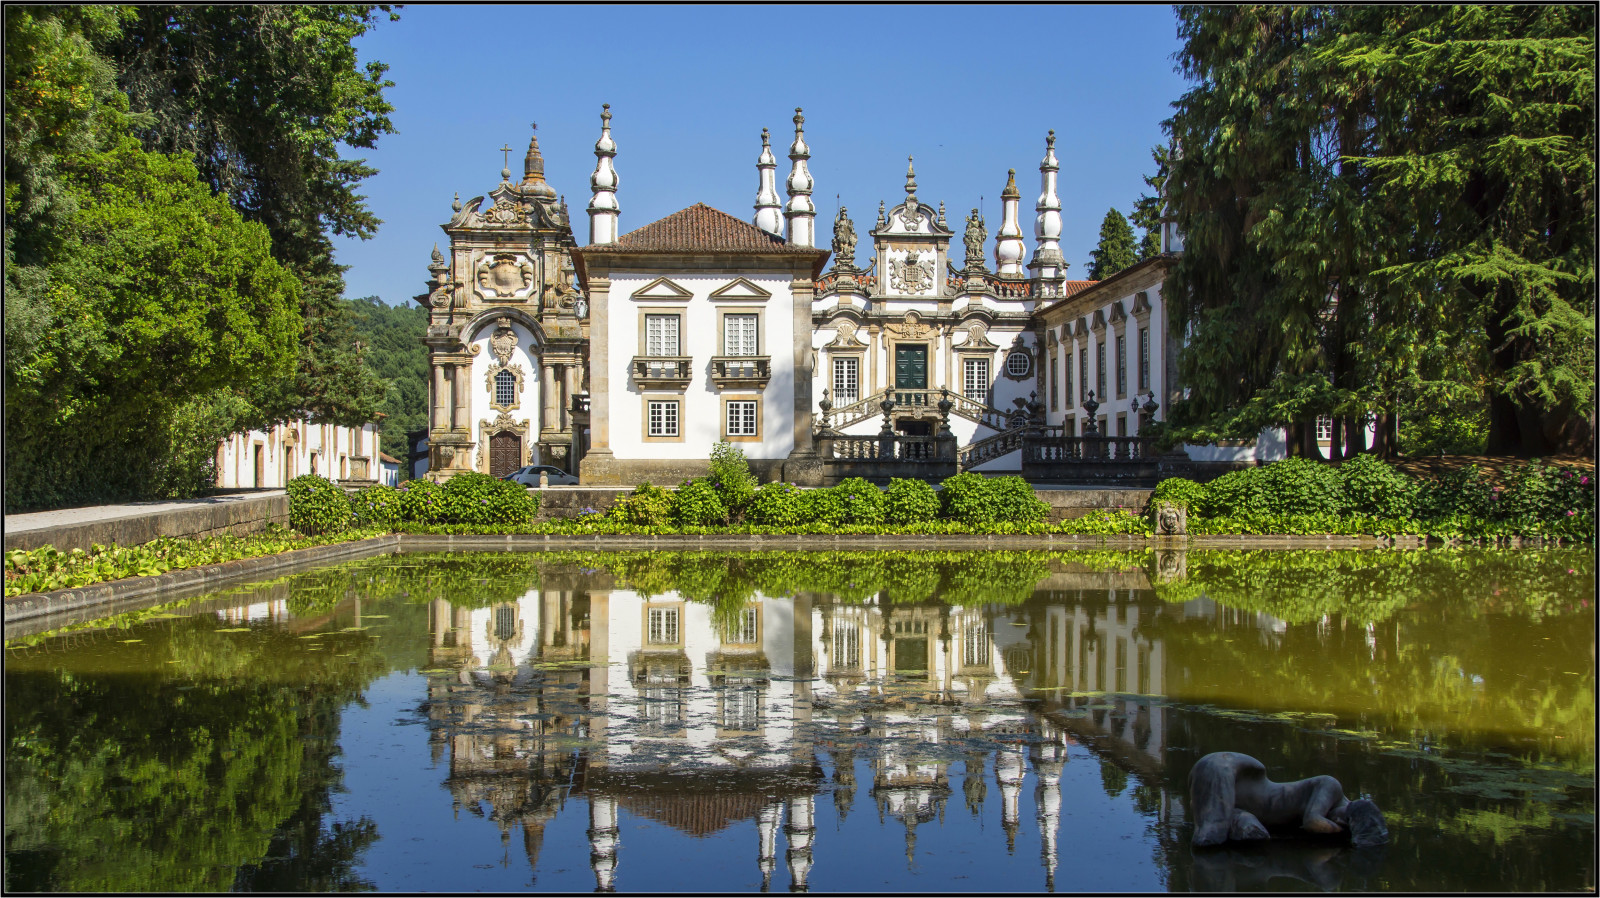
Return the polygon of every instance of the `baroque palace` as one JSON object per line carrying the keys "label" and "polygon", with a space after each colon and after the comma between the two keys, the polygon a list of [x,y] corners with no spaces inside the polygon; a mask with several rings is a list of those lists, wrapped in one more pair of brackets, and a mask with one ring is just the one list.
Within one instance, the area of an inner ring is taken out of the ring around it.
{"label": "baroque palace", "polygon": [[[942,478],[961,470],[1020,472],[1036,480],[1095,474],[1116,479],[1152,479],[1159,461],[1138,433],[1177,397],[1173,340],[1161,287],[1182,241],[1169,225],[1160,254],[1102,281],[1068,280],[1059,245],[1062,221],[1054,131],[1045,138],[1030,257],[1021,223],[1021,193],[1011,170],[1002,193],[1002,218],[992,240],[977,209],[962,220],[918,197],[913,161],[908,162],[902,202],[877,208],[864,265],[858,264],[856,224],[842,205],[831,225],[831,243],[820,247],[803,114],[796,108],[785,203],[776,187],[778,164],[765,129],[756,163],[759,184],[752,223],[698,203],[628,233],[620,233],[616,144],[608,105],[601,115],[586,245],[578,245],[565,203],[547,180],[536,133],[529,142],[520,183],[507,168],[493,191],[453,205],[447,253],[434,248],[426,295],[431,372],[427,475],[438,480],[466,470],[501,476],[529,463],[553,464],[579,473],[584,484],[663,482],[704,473],[712,447],[723,439],[740,447],[760,477],[816,485],[849,476]],[[1191,447],[1174,457],[1187,464],[1239,464],[1282,455],[1271,433],[1240,447]],[[959,267],[950,255],[958,232],[964,253]]]}

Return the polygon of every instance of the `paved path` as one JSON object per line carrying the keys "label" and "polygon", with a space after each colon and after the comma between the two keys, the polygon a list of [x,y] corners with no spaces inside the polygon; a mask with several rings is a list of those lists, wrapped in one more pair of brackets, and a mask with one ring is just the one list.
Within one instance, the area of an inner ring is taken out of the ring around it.
{"label": "paved path", "polygon": [[258,490],[244,490],[222,495],[196,499],[146,501],[112,505],[90,506],[31,513],[4,515],[4,530],[8,533],[18,533],[49,528],[134,517],[155,516],[170,512],[200,507],[213,507],[241,502],[248,499],[270,497],[285,494],[283,489],[262,489]]}

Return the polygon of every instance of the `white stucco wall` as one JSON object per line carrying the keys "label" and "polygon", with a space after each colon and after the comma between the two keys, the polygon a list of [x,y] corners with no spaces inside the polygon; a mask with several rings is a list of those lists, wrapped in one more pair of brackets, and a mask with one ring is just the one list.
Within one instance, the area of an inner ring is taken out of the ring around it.
{"label": "white stucco wall", "polygon": [[[724,433],[722,398],[761,398],[760,441],[735,441],[748,459],[782,459],[793,450],[794,360],[793,297],[788,276],[754,273],[689,274],[654,270],[612,272],[611,277],[606,369],[611,382],[610,437],[612,452],[617,459],[705,459]],[[761,329],[757,339],[758,354],[770,357],[771,377],[761,392],[736,387],[721,391],[710,380],[710,358],[722,353],[719,310],[761,309]],[[642,390],[632,376],[632,359],[643,354],[640,330],[644,313],[680,313],[680,354],[693,357],[691,381],[683,392],[654,389]],[[680,400],[680,441],[644,440],[645,396]],[[634,298],[634,294],[664,276],[692,294],[686,299]],[[710,299],[712,293],[742,278],[772,295],[759,301],[746,298]]]}
{"label": "white stucco wall", "polygon": [[[517,408],[508,413],[513,420],[529,426],[524,439],[529,464],[538,463],[537,450],[533,444],[538,438],[543,395],[539,348],[533,334],[520,322],[510,321],[510,326],[518,341],[510,356],[510,366],[520,367],[523,377]],[[498,326],[498,320],[490,318],[470,336],[469,345],[476,345],[479,350],[473,357],[468,394],[470,398],[470,428],[474,444],[474,466],[478,447],[485,447],[488,434],[484,431],[483,422],[496,420],[500,412],[491,406],[493,386],[487,382],[488,372],[498,367],[498,361],[490,346],[490,340]]]}
{"label": "white stucco wall", "polygon": [[[380,476],[378,426],[373,422],[354,428],[330,424],[314,424],[305,420],[276,425],[269,430],[255,430],[232,435],[217,446],[217,483],[218,488],[282,488],[292,477],[313,473],[336,481],[357,476],[351,459],[368,458],[367,478],[375,480]],[[261,446],[262,469],[259,478],[255,463],[256,446]],[[286,439],[292,431],[297,437],[286,447]]]}

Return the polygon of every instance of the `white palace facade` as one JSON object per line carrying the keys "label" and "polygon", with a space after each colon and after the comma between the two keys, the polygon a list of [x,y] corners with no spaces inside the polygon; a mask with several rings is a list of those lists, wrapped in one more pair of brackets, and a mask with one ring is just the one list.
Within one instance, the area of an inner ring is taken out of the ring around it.
{"label": "white palace facade", "polygon": [[[564,201],[546,181],[537,134],[529,142],[520,183],[507,168],[494,191],[453,206],[448,252],[434,251],[426,295],[431,366],[428,476],[438,480],[467,469],[500,475],[535,461],[577,470],[585,484],[668,482],[705,472],[712,447],[721,439],[740,446],[761,478],[822,485],[848,475],[945,477],[959,470],[1018,472],[1039,479],[1152,477],[1158,460],[1138,434],[1180,396],[1163,282],[1182,242],[1168,227],[1161,254],[1103,281],[1068,280],[1059,245],[1062,221],[1054,131],[1046,136],[1029,253],[1021,221],[1021,195],[1013,169],[1003,188],[1001,220],[992,240],[978,210],[956,219],[918,196],[914,167],[908,163],[903,199],[891,208],[880,202],[859,265],[856,224],[843,205],[820,240],[803,115],[796,109],[784,198],[777,192],[777,159],[763,130],[753,222],[698,204],[627,233],[621,233],[616,143],[607,106],[595,146],[587,244],[577,243]],[[1264,438],[1236,447],[1188,447],[1184,462],[1252,463],[1282,456],[1282,442]],[[963,251],[959,266],[951,254],[954,237]]]}

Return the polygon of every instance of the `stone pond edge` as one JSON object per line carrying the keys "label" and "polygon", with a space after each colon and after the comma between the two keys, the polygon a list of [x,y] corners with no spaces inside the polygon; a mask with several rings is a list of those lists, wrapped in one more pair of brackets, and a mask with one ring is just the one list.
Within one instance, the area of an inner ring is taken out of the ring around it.
{"label": "stone pond edge", "polygon": [[1421,537],[1384,538],[1362,535],[1223,535],[1176,537],[1112,536],[1065,534],[1021,535],[914,534],[865,536],[860,534],[706,535],[680,534],[653,535],[447,534],[390,534],[344,543],[312,547],[163,573],[5,598],[3,620],[8,625],[59,615],[72,615],[87,620],[179,598],[249,580],[296,573],[311,568],[393,552],[570,549],[807,549],[830,550],[877,549],[1066,549],[1082,547],[1193,549],[1260,548],[1293,549],[1326,549],[1425,548],[1427,542]]}

